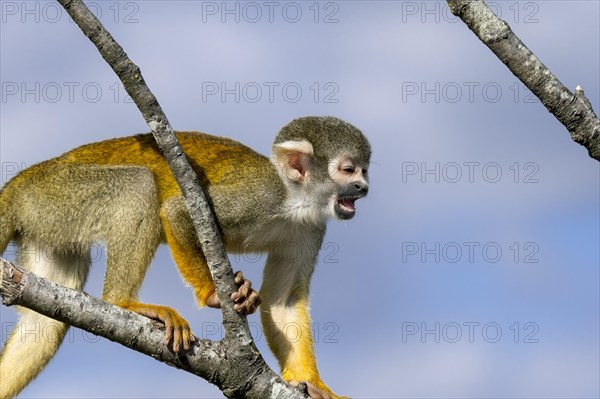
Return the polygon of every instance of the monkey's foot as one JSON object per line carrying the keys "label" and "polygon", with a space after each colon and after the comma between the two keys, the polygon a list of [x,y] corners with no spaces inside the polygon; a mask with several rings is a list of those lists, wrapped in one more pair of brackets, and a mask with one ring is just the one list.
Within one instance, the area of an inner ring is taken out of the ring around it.
{"label": "monkey's foot", "polygon": [[126,309],[130,310],[146,317],[160,321],[165,325],[165,334],[164,343],[168,346],[172,341],[172,348],[175,353],[179,352],[182,347],[186,351],[190,349],[190,343],[196,340],[187,321],[175,310],[169,307],[160,305],[145,304],[136,302],[132,302],[120,306]]}
{"label": "monkey's foot", "polygon": [[[238,286],[238,291],[231,294],[231,298],[234,302],[234,310],[240,313],[246,314],[251,314],[255,312],[262,301],[257,292],[251,287],[251,283],[249,280],[245,279],[242,272],[238,271],[234,276],[235,282]],[[221,303],[215,291],[207,300],[207,306],[220,309]]]}

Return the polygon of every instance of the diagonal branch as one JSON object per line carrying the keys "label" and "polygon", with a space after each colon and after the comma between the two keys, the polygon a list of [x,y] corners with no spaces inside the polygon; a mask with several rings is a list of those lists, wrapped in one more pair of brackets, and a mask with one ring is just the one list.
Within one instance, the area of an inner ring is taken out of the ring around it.
{"label": "diagonal branch", "polygon": [[558,79],[513,32],[507,23],[496,16],[483,0],[447,0],[452,13],[460,18],[475,34],[510,70],[517,77],[537,96],[544,105],[568,130],[573,140],[586,148],[590,157],[600,161],[600,122],[582,88],[578,85],[573,95]]}
{"label": "diagonal branch", "polygon": [[246,318],[233,310],[233,302],[229,295],[237,290],[234,280],[231,266],[228,259],[216,224],[204,192],[200,185],[196,174],[191,167],[169,123],[156,98],[146,84],[141,74],[140,68],[133,63],[122,48],[81,0],[58,0],[82,31],[98,49],[101,55],[119,77],[150,128],[183,194],[187,208],[192,220],[214,281],[216,290],[222,305],[223,321],[226,333],[248,342],[252,341]]}

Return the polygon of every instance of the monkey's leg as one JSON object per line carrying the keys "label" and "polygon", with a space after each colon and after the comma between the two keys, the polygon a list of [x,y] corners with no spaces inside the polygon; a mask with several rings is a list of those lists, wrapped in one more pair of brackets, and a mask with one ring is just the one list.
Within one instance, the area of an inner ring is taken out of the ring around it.
{"label": "monkey's leg", "polygon": [[[309,311],[308,289],[316,258],[322,240],[323,232],[306,231],[297,233],[305,239],[297,239],[292,242],[300,242],[304,244],[297,256],[289,256],[290,245],[280,243],[270,251],[264,271],[263,284],[260,293],[263,300],[261,307],[261,318],[267,342],[280,364],[282,377],[287,381],[296,383],[306,382],[312,385],[313,390],[317,392],[313,397],[338,398],[321,379],[317,368],[317,364],[314,352]],[[306,239],[313,236],[313,240]]]}
{"label": "monkey's leg", "polygon": [[193,337],[188,322],[175,310],[166,306],[141,303],[136,300],[138,292],[147,270],[162,237],[161,227],[157,203],[145,197],[133,203],[127,203],[126,200],[120,202],[119,217],[111,227],[107,237],[107,267],[102,299],[150,318],[158,320],[165,324],[165,344],[171,344],[174,351],[178,352],[182,348],[188,350]]}
{"label": "monkey's leg", "polygon": [[214,284],[204,256],[198,243],[196,233],[184,203],[182,197],[175,197],[165,202],[161,209],[161,218],[166,239],[179,271],[186,283],[190,285],[193,289],[198,305],[202,307],[206,305],[210,298],[215,292]]}
{"label": "monkey's leg", "polygon": [[107,249],[107,269],[103,293],[103,300],[107,301],[150,318],[161,321],[165,326],[165,344],[169,345],[172,341],[172,347],[175,352],[179,352],[181,348],[188,350],[193,339],[188,322],[175,310],[166,306],[141,303],[136,300],[139,289],[158,243],[150,243],[141,241],[137,242],[124,240],[126,241],[110,243]]}
{"label": "monkey's leg", "polygon": [[[202,307],[206,305],[216,308],[220,307],[220,302],[216,294],[211,274],[197,239],[196,232],[193,226],[182,197],[176,197],[166,201],[161,210],[161,217],[167,242],[171,250],[172,255],[183,278],[193,289],[198,305]],[[257,309],[261,302],[257,292],[252,289],[250,281],[244,278],[243,273],[238,271],[235,275],[235,281],[238,286],[238,291],[232,294],[232,298],[235,302],[234,310],[248,314],[253,313]]]}
{"label": "monkey's leg", "polygon": [[309,310],[308,292],[307,288],[298,286],[295,293],[291,295],[289,300],[276,300],[268,293],[268,289],[264,284],[261,293],[264,302],[261,307],[261,319],[269,346],[278,360],[281,368],[281,375],[286,381],[295,383],[306,382],[315,386],[320,395],[326,394],[332,398],[338,398],[322,380],[318,372],[316,358],[314,353]]}

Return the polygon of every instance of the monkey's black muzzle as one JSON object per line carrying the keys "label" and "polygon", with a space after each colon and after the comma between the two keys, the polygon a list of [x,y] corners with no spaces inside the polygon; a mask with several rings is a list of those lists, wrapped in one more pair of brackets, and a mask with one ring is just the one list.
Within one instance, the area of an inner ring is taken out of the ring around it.
{"label": "monkey's black muzzle", "polygon": [[355,206],[355,201],[367,195],[368,191],[368,184],[358,181],[347,184],[341,187],[338,193],[338,198],[334,206],[334,210],[336,215],[339,219],[346,220],[350,219],[354,216],[356,211]]}

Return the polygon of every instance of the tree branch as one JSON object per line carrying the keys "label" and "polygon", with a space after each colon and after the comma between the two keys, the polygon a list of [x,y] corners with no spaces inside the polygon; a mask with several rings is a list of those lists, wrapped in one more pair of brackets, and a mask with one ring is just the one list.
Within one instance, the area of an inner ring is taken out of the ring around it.
{"label": "tree branch", "polygon": [[[199,340],[194,346],[194,350],[187,354],[184,362],[164,344],[164,329],[160,323],[114,305],[106,303],[83,292],[63,287],[29,272],[19,266],[1,259],[0,279],[3,304],[8,306],[17,305],[24,306],[44,315],[109,339],[175,367],[180,368],[207,379],[212,374],[210,369],[217,369],[220,349],[220,343],[213,344],[210,340]],[[203,360],[196,365],[193,359],[199,354],[203,354]],[[195,364],[193,370],[189,364]]]}
{"label": "tree branch", "polygon": [[164,344],[164,326],[160,323],[114,305],[106,303],[83,292],[67,288],[35,275],[16,265],[0,258],[0,292],[3,304],[8,306],[17,305],[24,306],[44,315],[103,337],[154,358],[173,367],[178,368],[203,378],[219,387],[228,398],[281,398],[306,399],[298,390],[288,385],[269,369],[258,352],[251,346],[244,346],[226,339],[219,342],[196,338],[190,351],[178,356]]}
{"label": "tree branch", "polygon": [[517,77],[537,96],[544,105],[568,130],[573,140],[586,148],[590,157],[600,161],[600,122],[582,88],[578,85],[573,95],[556,77],[514,33],[506,22],[497,17],[486,4],[483,0],[447,0],[452,13],[460,18],[475,34],[510,70]]}

